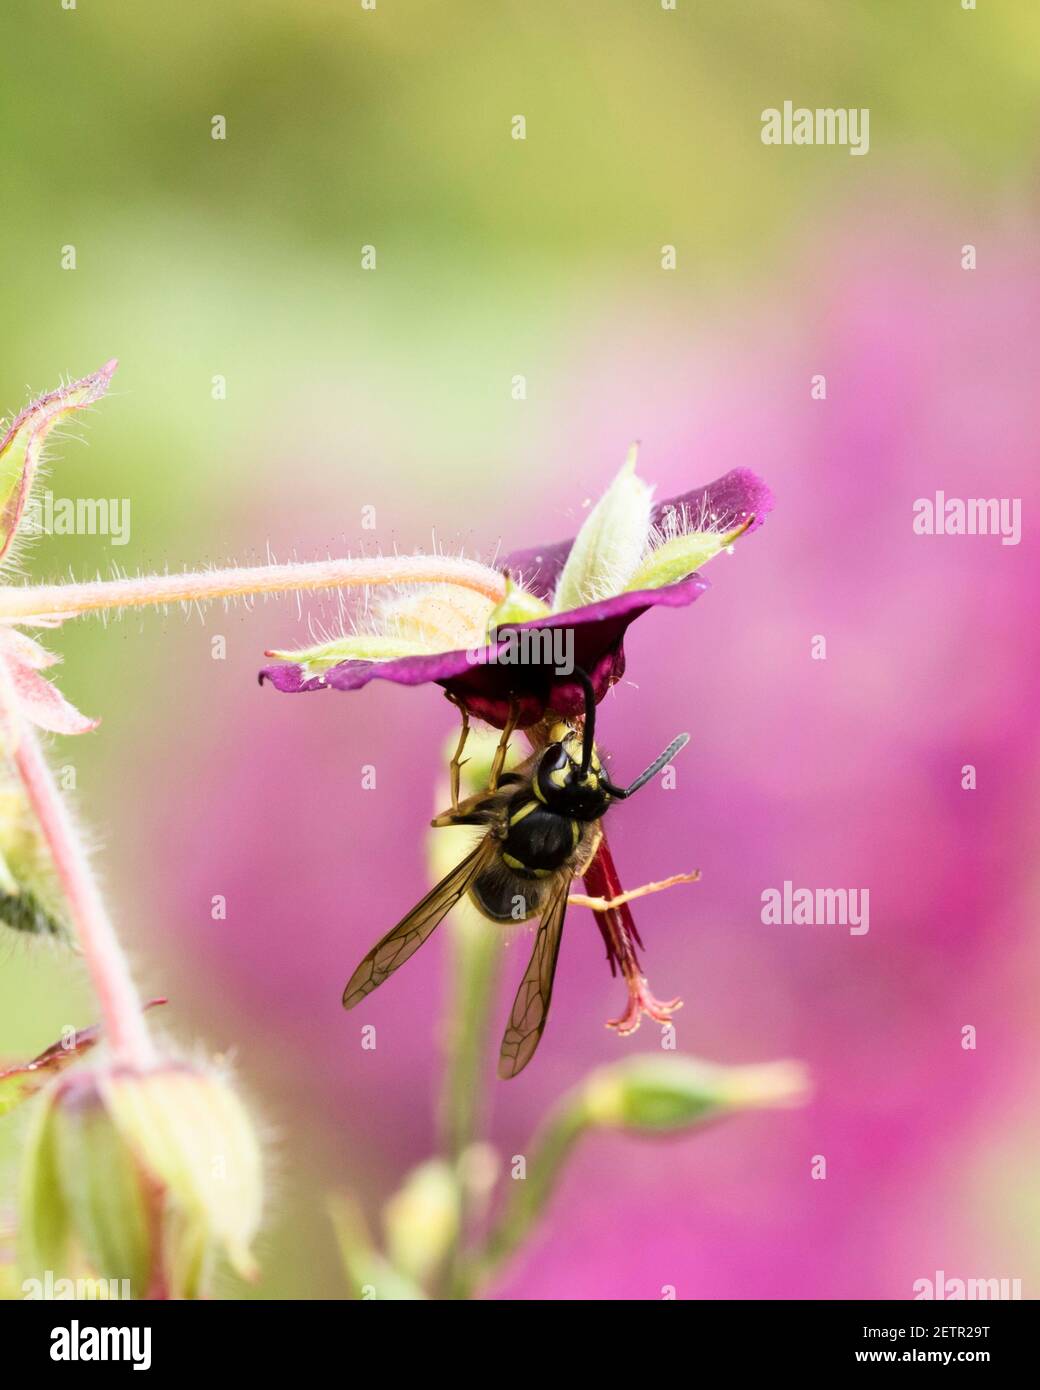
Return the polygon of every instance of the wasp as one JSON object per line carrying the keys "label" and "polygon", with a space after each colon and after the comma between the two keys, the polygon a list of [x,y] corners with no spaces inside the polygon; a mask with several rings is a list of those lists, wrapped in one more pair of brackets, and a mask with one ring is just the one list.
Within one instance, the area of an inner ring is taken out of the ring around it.
{"label": "wasp", "polygon": [[589,677],[577,667],[574,674],[583,687],[585,708],[581,730],[561,721],[549,728],[549,742],[513,771],[503,771],[516,713],[506,724],[493,761],[486,790],[459,802],[461,757],[470,725],[464,706],[462,735],[451,763],[452,807],[432,820],[432,827],[477,826],[485,832],[475,848],[369,951],[353,973],[343,992],[343,1007],[353,1008],[410,958],[430,936],[449,911],[466,895],[485,917],[498,924],[539,918],[533,951],[516,996],[501,1045],[498,1073],[503,1080],[516,1076],[531,1060],[546,1025],[571,882],[583,874],[597,852],[602,834],[600,822],[614,801],[627,799],[652,779],[690,740],[682,733],[626,788],[615,786],[608,777],[595,748],[595,694]]}

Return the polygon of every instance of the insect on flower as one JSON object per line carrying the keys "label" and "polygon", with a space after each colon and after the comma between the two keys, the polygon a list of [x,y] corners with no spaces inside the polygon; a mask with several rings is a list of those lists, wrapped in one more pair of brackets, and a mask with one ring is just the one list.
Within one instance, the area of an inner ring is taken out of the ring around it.
{"label": "insect on flower", "polygon": [[[607,1024],[622,1036],[633,1033],[644,1016],[666,1026],[682,1002],[654,997],[640,963],[642,943],[628,904],[634,899],[700,876],[687,872],[625,892],[600,821],[619,791],[605,779],[594,748],[593,710],[625,673],[624,637],[631,623],[653,608],[683,609],[710,588],[699,569],[761,527],[774,502],[768,486],[749,469],[737,468],[701,487],[655,504],[652,487],[637,475],[635,446],[573,539],[510,552],[496,570],[476,564],[474,573],[433,583],[419,581],[403,592],[369,596],[356,628],[299,651],[268,650],[278,663],[262,669],[258,676],[286,694],[322,690],[357,691],[376,679],[413,687],[437,683],[463,714],[463,736],[452,766],[452,807],[434,825],[484,825],[485,840],[370,953],[346,989],[348,1007],[378,985],[422,944],[453,904],[468,895],[491,920],[540,918],[533,960],[523,982],[503,1049],[502,1076],[516,1075],[531,1057],[544,1025],[566,903],[592,910],[613,972],[623,977],[628,996],[624,1013]],[[495,774],[477,798],[459,805],[459,767],[470,718],[503,732]],[[523,767],[504,775],[506,749],[513,730],[524,730],[536,753]],[[580,875],[589,896],[569,893],[563,881]],[[515,638],[529,646],[517,662],[510,645]],[[563,639],[566,659],[561,662],[556,639]],[[645,775],[649,780],[664,764],[659,761]]]}
{"label": "insect on flower", "polygon": [[462,734],[451,764],[453,806],[431,821],[435,828],[465,825],[487,827],[479,844],[373,947],[358,966],[343,992],[344,1008],[353,1008],[413,955],[464,895],[488,919],[499,924],[540,918],[532,954],[515,999],[500,1049],[499,1076],[507,1080],[522,1071],[534,1054],[546,1025],[571,882],[593,861],[602,840],[601,821],[613,801],[628,798],[651,780],[689,742],[689,734],[680,734],[627,788],[618,787],[609,780],[595,747],[595,692],[587,673],[574,670],[585,692],[585,711],[581,729],[560,721],[550,727],[547,742],[514,771],[503,771],[516,716],[503,728],[486,790],[459,802],[460,763],[470,727],[464,705]]}

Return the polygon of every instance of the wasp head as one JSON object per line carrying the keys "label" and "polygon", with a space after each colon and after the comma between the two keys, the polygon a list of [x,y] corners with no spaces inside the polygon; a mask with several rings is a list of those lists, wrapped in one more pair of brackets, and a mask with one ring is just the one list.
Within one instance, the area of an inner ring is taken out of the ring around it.
{"label": "wasp head", "polygon": [[585,820],[594,820],[603,815],[609,803],[606,777],[597,753],[593,747],[586,755],[583,735],[564,724],[556,724],[550,732],[550,741],[540,758],[534,780],[536,794],[546,806],[563,814]]}

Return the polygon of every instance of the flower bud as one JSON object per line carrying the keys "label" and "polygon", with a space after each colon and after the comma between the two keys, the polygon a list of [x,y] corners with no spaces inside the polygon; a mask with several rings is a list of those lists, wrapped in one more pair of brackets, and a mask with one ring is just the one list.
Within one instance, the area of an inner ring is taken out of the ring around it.
{"label": "flower bud", "polygon": [[13,776],[0,767],[0,924],[24,934],[51,937],[67,943],[72,940],[66,901],[57,878],[49,845],[31,809],[23,785]]}
{"label": "flower bud", "polygon": [[100,1278],[130,1281],[131,1296],[195,1297],[202,1293],[215,1256],[221,1250],[242,1277],[253,1277],[256,1268],[249,1247],[261,1217],[261,1154],[247,1114],[225,1080],[185,1067],[166,1063],[153,1071],[103,1070],[61,1082],[46,1097],[28,1145],[22,1187],[22,1262],[29,1274],[62,1269],[79,1254]]}
{"label": "flower bud", "polygon": [[7,556],[24,514],[46,436],[55,424],[71,411],[88,407],[104,395],[117,364],[114,359],[94,373],[40,398],[20,413],[0,440],[0,562]]}
{"label": "flower bud", "polygon": [[78,1077],[51,1090],[38,1114],[27,1147],[22,1189],[21,1263],[25,1273],[41,1277],[46,1271],[65,1272],[80,1257],[103,1278],[128,1281],[132,1296],[144,1297],[152,1286],[155,1273],[150,1225],[156,1213],[156,1198],[149,1193],[133,1156],[112,1121],[92,1077]]}
{"label": "flower bud", "polygon": [[442,1160],[431,1160],[412,1170],[402,1187],[385,1206],[383,1214],[388,1253],[394,1266],[421,1286],[438,1270],[457,1235],[460,1217],[458,1184],[450,1166]]}
{"label": "flower bud", "polygon": [[752,1066],[719,1066],[677,1056],[673,1057],[638,1057],[597,1070],[588,1078],[583,1092],[586,1121],[597,1126],[645,1132],[676,1132],[727,1112],[744,1109],[799,1104],[805,1100],[808,1088],[804,1067],[791,1061]]}

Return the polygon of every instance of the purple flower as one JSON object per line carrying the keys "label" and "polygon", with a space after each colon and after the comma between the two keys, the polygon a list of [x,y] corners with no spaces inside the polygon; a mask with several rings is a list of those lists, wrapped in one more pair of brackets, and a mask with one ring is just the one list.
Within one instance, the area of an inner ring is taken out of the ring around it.
{"label": "purple flower", "polygon": [[583,712],[583,689],[573,674],[575,665],[590,675],[598,701],[625,672],[624,637],[629,625],[652,607],[686,607],[710,586],[696,569],[761,524],[774,503],[768,487],[749,469],[736,469],[704,487],[652,506],[650,488],[636,476],[634,453],[573,540],[515,551],[500,562],[507,579],[507,593],[501,604],[471,593],[455,594],[449,586],[427,586],[383,604],[376,616],[376,630],[354,634],[299,652],[268,652],[286,659],[263,669],[259,675],[287,694],[322,689],[357,690],[377,678],[407,685],[438,683],[473,715],[501,729],[515,704],[519,728],[538,723],[550,709],[565,717]]}

